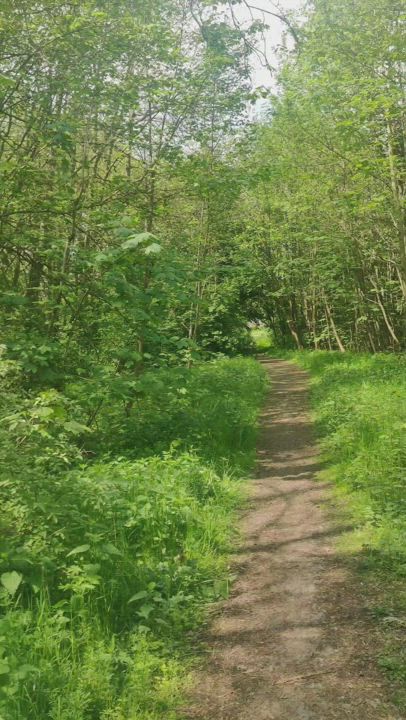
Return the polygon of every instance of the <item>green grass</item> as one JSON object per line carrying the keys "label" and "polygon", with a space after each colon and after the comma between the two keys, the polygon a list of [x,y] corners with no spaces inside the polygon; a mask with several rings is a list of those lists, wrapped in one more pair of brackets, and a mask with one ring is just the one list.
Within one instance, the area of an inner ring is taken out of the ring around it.
{"label": "green grass", "polygon": [[270,351],[274,346],[274,342],[272,334],[270,330],[265,327],[259,327],[251,329],[251,336],[254,343],[255,348],[258,353],[262,353]]}
{"label": "green grass", "polygon": [[321,352],[289,353],[289,356],[311,372],[313,409],[327,465],[326,475],[335,482],[339,494],[345,501],[346,512],[351,514],[355,529],[343,539],[342,549],[356,560],[370,594],[368,604],[372,613],[380,624],[387,643],[387,650],[379,662],[399,684],[399,702],[406,710],[406,655],[401,637],[406,621],[406,357],[392,354],[362,355]]}
{"label": "green grass", "polygon": [[302,366],[310,370],[312,377],[312,396],[319,432],[337,483],[350,499],[354,514],[368,539],[367,546],[392,570],[401,575],[406,575],[406,397],[406,358],[392,355],[355,355],[318,352],[294,355]]}
{"label": "green grass", "polygon": [[[77,428],[61,414],[61,398],[54,395],[22,402],[23,410],[12,417],[0,480],[0,522],[3,530],[0,549],[0,720],[174,720],[185,690],[193,654],[186,638],[202,623],[208,603],[227,595],[230,580],[227,559],[233,535],[235,512],[241,500],[241,477],[253,462],[257,417],[266,387],[265,373],[258,363],[248,358],[205,363],[190,370],[160,370],[143,378],[143,394],[130,413],[111,403],[103,410],[84,450],[78,453],[67,431]],[[63,406],[77,407],[73,390]]]}
{"label": "green grass", "polygon": [[[201,458],[220,467],[230,464],[243,470],[252,464],[255,441],[256,414],[263,397],[263,380],[259,381],[258,364],[248,359],[225,359],[203,363],[189,370],[183,367],[146,372],[140,379],[138,387],[139,399],[124,424],[122,409],[119,404],[105,404],[98,418],[96,431],[87,442],[89,448],[101,446],[112,453],[122,452],[128,457],[137,458],[164,452],[170,447],[176,446],[177,450],[195,448]],[[80,387],[81,393],[86,395],[86,387]]]}

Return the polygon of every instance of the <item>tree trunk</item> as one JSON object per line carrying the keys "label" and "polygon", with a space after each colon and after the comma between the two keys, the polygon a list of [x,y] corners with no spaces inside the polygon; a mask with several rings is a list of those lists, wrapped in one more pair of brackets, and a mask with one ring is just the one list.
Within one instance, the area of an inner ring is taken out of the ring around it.
{"label": "tree trunk", "polygon": [[331,312],[331,310],[328,304],[326,297],[324,295],[324,301],[326,312],[327,317],[337,344],[340,352],[345,353],[345,348],[341,340]]}

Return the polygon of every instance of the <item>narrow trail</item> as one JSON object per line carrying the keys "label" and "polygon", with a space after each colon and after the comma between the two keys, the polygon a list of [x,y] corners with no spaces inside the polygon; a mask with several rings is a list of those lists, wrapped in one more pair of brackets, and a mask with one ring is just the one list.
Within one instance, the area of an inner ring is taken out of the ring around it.
{"label": "narrow trail", "polygon": [[185,717],[210,720],[402,720],[396,710],[387,702],[385,684],[374,665],[374,629],[360,600],[359,583],[341,561],[335,549],[335,539],[344,529],[328,516],[323,506],[329,501],[329,486],[314,479],[319,468],[319,455],[308,410],[308,379],[306,373],[287,361],[267,360],[265,364],[271,376],[272,388],[268,406],[263,413],[257,476],[252,485],[250,506],[242,521],[242,543],[235,551],[235,566],[238,576],[231,598],[226,601],[211,624],[205,639],[209,658],[197,675],[195,688]]}

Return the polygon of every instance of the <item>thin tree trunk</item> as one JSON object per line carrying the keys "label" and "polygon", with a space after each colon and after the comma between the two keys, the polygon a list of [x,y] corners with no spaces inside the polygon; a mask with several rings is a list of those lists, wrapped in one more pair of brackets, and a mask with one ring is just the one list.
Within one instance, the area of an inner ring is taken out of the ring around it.
{"label": "thin tree trunk", "polygon": [[345,348],[340,338],[336,325],[326,298],[324,295],[324,301],[326,312],[327,317],[337,344],[340,352],[345,353]]}
{"label": "thin tree trunk", "polygon": [[405,197],[401,182],[397,171],[396,162],[397,155],[394,142],[392,127],[389,118],[387,121],[388,147],[388,154],[391,182],[394,204],[395,216],[394,221],[398,233],[400,262],[399,267],[399,276],[403,296],[406,300],[406,222],[404,204]]}
{"label": "thin tree trunk", "polygon": [[388,330],[391,337],[396,345],[399,345],[400,343],[390,322],[387,313],[383,304],[380,291],[378,285],[372,277],[370,279],[375,291],[378,305],[380,309],[386,326]]}

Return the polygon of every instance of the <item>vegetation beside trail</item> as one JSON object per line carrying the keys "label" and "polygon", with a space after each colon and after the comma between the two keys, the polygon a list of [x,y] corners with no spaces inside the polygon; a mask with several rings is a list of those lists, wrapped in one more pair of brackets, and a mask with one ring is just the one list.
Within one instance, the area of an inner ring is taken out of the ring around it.
{"label": "vegetation beside trail", "polygon": [[272,329],[279,346],[364,352],[398,351],[406,347],[405,305],[406,301],[406,208],[405,201],[406,159],[404,6],[391,0],[315,0],[309,4],[305,22],[299,29],[296,51],[284,53],[278,92],[273,96],[267,116],[253,127],[240,151],[240,168],[246,179],[238,209],[241,216],[240,245],[249,256],[249,268],[244,275],[247,298],[256,316]]}
{"label": "vegetation beside trail", "polygon": [[[233,512],[240,497],[239,476],[253,461],[256,419],[266,386],[263,369],[253,359],[222,360],[185,370],[167,370],[145,379],[149,394],[140,416],[132,422],[121,412],[121,429],[118,422],[119,408],[110,405],[97,429],[89,434],[77,419],[82,409],[77,402],[72,416],[72,400],[51,391],[19,399],[22,409],[2,421],[3,467],[0,480],[1,513],[0,598],[1,607],[0,716],[6,720],[82,719],[137,720],[173,717],[187,673],[186,633],[199,625],[205,604],[227,593],[229,579],[226,560],[231,534]],[[12,386],[19,378],[15,364],[3,363],[3,419],[10,399],[16,402]],[[108,427],[118,440],[116,453],[108,436]]]}
{"label": "vegetation beside trail", "polygon": [[[284,10],[262,12],[252,0],[39,0],[0,2],[0,530],[0,720],[152,720],[172,717],[185,673],[180,645],[199,620],[204,603],[222,593],[227,583],[225,556],[238,491],[236,481],[252,464],[256,417],[266,383],[259,364],[239,357],[253,351],[248,327],[266,325],[279,348],[340,350],[344,356],[310,355],[301,360],[318,373],[315,397],[327,449],[336,462],[377,566],[403,572],[401,401],[403,361],[394,355],[405,348],[406,262],[404,67],[404,10],[390,0],[316,0],[299,16]],[[286,28],[275,69],[263,55],[263,37],[276,19]],[[269,88],[254,86],[252,63],[254,57],[271,71]],[[348,351],[394,353],[374,358],[344,354]],[[270,344],[266,330],[256,330],[263,350]]]}
{"label": "vegetation beside trail", "polygon": [[289,355],[312,375],[312,400],[320,438],[327,462],[325,476],[334,481],[355,524],[355,530],[343,540],[343,549],[360,559],[360,566],[369,584],[369,600],[370,610],[381,624],[387,639],[387,651],[379,662],[401,686],[399,701],[406,708],[406,656],[403,644],[403,634],[406,621],[406,474],[406,357],[398,355],[362,355],[321,352],[303,352]]}

